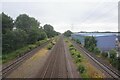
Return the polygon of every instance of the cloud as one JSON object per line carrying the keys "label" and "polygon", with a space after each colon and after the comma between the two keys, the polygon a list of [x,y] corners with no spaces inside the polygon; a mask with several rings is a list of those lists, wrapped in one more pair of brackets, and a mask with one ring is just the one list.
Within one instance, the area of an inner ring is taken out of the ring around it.
{"label": "cloud", "polygon": [[[0,0],[3,2],[98,2],[101,0],[9,0],[10,1],[6,0]],[[101,1],[108,2],[118,2],[120,0],[102,0]]]}
{"label": "cloud", "polygon": [[[96,30],[105,31],[109,31],[107,30],[113,31],[117,31],[117,19],[118,15],[117,10],[117,0],[111,1],[113,0],[107,0],[110,2],[106,2],[103,0],[104,1],[92,0],[91,2],[87,0],[83,1],[84,0],[76,1],[66,1],[68,0],[62,1],[63,0],[55,1],[53,0],[50,2],[46,0],[44,2],[44,0],[37,2],[36,1],[34,2],[5,2],[5,0],[2,7],[3,11],[13,18],[15,19],[19,14],[21,14],[25,13],[29,15],[30,16],[34,17],[40,21],[41,23],[41,25],[43,25],[47,23],[53,25],[55,28],[55,30],[62,32],[66,31],[67,29],[71,30],[72,28],[72,23],[73,25],[73,31],[83,31],[81,30],[88,31],[98,31]],[[101,26],[103,27],[96,27],[98,26],[102,25]],[[112,24],[110,25],[108,27],[108,24]],[[116,29],[113,29],[111,28],[115,28]],[[110,29],[109,29],[110,26],[111,29]],[[80,26],[82,27],[77,27]],[[83,2],[80,2],[81,1]]]}

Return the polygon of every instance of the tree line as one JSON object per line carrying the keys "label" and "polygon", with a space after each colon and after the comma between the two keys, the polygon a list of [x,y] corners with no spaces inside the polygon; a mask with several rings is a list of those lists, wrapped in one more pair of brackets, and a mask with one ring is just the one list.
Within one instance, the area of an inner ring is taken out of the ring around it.
{"label": "tree line", "polygon": [[2,19],[2,53],[5,54],[9,53],[16,50],[29,44],[32,44],[36,42],[37,41],[42,40],[53,37],[59,34],[59,33],[54,30],[53,26],[49,24],[45,24],[42,28],[42,26],[40,26],[40,22],[33,17],[28,16],[30,15],[25,14],[21,14],[14,20],[9,16],[6,14],[2,12],[0,15],[0,19]]}
{"label": "tree line", "polygon": [[64,35],[64,36],[68,37],[72,36],[70,35],[74,33],[69,30],[68,30],[63,33]]}

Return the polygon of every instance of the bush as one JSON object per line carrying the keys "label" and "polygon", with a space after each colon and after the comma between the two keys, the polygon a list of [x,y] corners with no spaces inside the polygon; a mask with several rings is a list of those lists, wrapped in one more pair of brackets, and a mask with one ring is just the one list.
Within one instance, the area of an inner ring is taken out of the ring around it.
{"label": "bush", "polygon": [[68,43],[68,41],[66,40],[64,41]]}
{"label": "bush", "polygon": [[47,47],[48,50],[52,49],[53,45],[50,43]]}
{"label": "bush", "polygon": [[73,56],[74,55],[76,54],[76,50],[72,49],[74,50],[70,50],[70,52]]}
{"label": "bush", "polygon": [[78,66],[78,70],[80,73],[84,73],[86,71],[84,66],[79,64]]}
{"label": "bush", "polygon": [[72,44],[68,47],[74,47]]}
{"label": "bush", "polygon": [[26,53],[37,47],[39,45],[36,45],[36,43],[40,44],[44,44],[42,43],[46,42],[46,40],[41,40],[43,41],[39,41],[34,44],[28,45],[22,48],[15,50],[15,51],[8,54],[4,54],[2,55],[2,59],[3,61],[1,62],[5,63],[18,57],[20,57]]}
{"label": "bush", "polygon": [[77,52],[76,56],[79,58],[81,58],[81,56],[79,52]]}
{"label": "bush", "polygon": [[73,47],[69,47],[69,50],[75,50],[75,51],[77,50]]}
{"label": "bush", "polygon": [[103,52],[102,55],[104,57],[108,57],[108,53],[107,52]]}
{"label": "bush", "polygon": [[80,40],[76,39],[76,42],[80,44],[81,44]]}
{"label": "bush", "polygon": [[95,47],[94,49],[94,53],[99,54],[100,52],[99,48]]}
{"label": "bush", "polygon": [[30,50],[35,48],[37,46],[35,45],[30,45],[28,46]]}
{"label": "bush", "polygon": [[55,42],[53,41],[50,43],[53,45],[55,45]]}
{"label": "bush", "polygon": [[80,63],[82,61],[81,58],[75,58],[75,62],[78,63]]}
{"label": "bush", "polygon": [[111,50],[109,51],[110,57],[111,59],[115,59],[116,55],[116,51],[115,50]]}
{"label": "bush", "polygon": [[41,40],[36,42],[35,45],[39,46],[44,43],[50,40],[44,39],[46,40]]}
{"label": "bush", "polygon": [[70,50],[70,52],[73,56],[75,54],[75,50]]}

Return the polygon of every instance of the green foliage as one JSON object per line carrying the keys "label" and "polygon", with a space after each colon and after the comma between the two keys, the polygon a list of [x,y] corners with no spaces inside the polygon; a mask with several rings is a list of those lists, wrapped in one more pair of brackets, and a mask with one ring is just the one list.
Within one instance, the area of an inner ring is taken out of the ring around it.
{"label": "green foliage", "polygon": [[37,21],[34,17],[30,17],[31,26],[34,27],[35,27],[39,28],[40,24],[41,23]]}
{"label": "green foliage", "polygon": [[103,52],[102,55],[104,57],[108,57],[108,53],[107,52]]}
{"label": "green foliage", "polygon": [[48,37],[49,38],[53,37],[59,34],[58,32],[54,31],[54,30],[53,26],[49,25],[50,24],[46,24],[43,26],[45,33],[46,31],[46,33]]}
{"label": "green foliage", "polygon": [[81,56],[79,52],[77,52],[76,56],[78,57],[76,58],[81,58]]}
{"label": "green foliage", "polygon": [[75,41],[80,44],[81,44],[80,40],[76,39]]}
{"label": "green foliage", "polygon": [[99,54],[100,52],[99,48],[95,47],[94,48],[93,52],[96,54]]}
{"label": "green foliage", "polygon": [[48,50],[52,49],[53,45],[53,44],[50,43],[47,47]]}
{"label": "green foliage", "polygon": [[86,70],[84,66],[79,64],[78,66],[78,70],[80,73],[84,73]]}
{"label": "green foliage", "polygon": [[19,29],[26,30],[24,31],[29,31],[29,29],[33,27],[37,27],[38,28],[40,23],[34,18],[32,17],[30,17],[26,14],[22,14],[18,16],[15,21],[15,27]]}
{"label": "green foliage", "polygon": [[76,50],[72,49],[74,50],[70,50],[70,52],[73,56],[74,54],[75,56]]}
{"label": "green foliage", "polygon": [[[71,55],[73,55],[76,58],[77,61],[79,61],[79,58],[81,58],[81,56],[80,53],[75,48],[72,44],[71,45],[69,45],[69,50],[70,50]],[[78,60],[77,59],[78,59]]]}
{"label": "green foliage", "polygon": [[70,30],[66,30],[68,31],[64,32],[64,34],[66,37],[70,37],[72,33]]}
{"label": "green foliage", "polygon": [[116,67],[120,72],[120,57],[116,57],[117,52],[113,49],[114,50],[110,50],[109,52],[110,58],[109,56],[109,61],[112,65],[112,66]]}
{"label": "green foliage", "polygon": [[40,46],[41,44],[47,42],[45,41],[50,41],[47,39],[43,40],[41,40],[36,42],[35,45]]}
{"label": "green foliage", "polygon": [[96,44],[97,42],[93,36],[88,36],[86,37],[85,38],[85,45],[84,46],[87,50],[88,48],[88,51],[96,53],[100,53],[100,50],[96,47],[97,45]]}
{"label": "green foliage", "polygon": [[26,45],[27,41],[27,35],[25,31],[21,30],[16,30],[14,31],[8,31],[7,33],[3,34],[3,40],[2,38],[3,45],[2,43],[3,48],[3,50],[2,48],[3,53],[7,53],[13,51]]}
{"label": "green foliage", "polygon": [[83,60],[80,58],[75,58],[75,62],[78,63],[79,63]]}
{"label": "green foliage", "polygon": [[35,48],[37,46],[35,45],[30,45],[27,47],[31,50]]}
{"label": "green foliage", "polygon": [[[78,71],[81,73],[82,77],[88,77],[87,73],[86,75],[86,70],[84,66],[82,65],[83,63],[82,64],[83,58],[79,51],[78,52],[72,44],[69,44],[69,50],[71,54],[74,59],[75,62],[77,66]],[[68,41],[68,43],[69,43],[69,42]]]}
{"label": "green foliage", "polygon": [[116,51],[115,50],[111,50],[109,51],[110,57],[111,59],[115,59],[116,55]]}
{"label": "green foliage", "polygon": [[[53,37],[59,34],[59,33],[55,31],[53,27],[50,25],[44,25],[44,30],[40,25],[40,24],[35,18],[31,17],[28,17],[30,16],[26,14],[22,14],[18,16],[14,22],[13,24],[13,19],[7,15],[3,13],[1,14],[0,15],[0,21],[2,21],[2,33],[3,31],[2,36],[2,53],[7,56],[10,56],[12,60],[13,57],[11,56],[17,55],[30,50],[35,48],[36,47],[41,45],[39,44],[43,43],[39,41],[43,40],[45,40],[49,37]],[[26,46],[28,47],[26,48],[23,47],[25,47]],[[51,44],[54,45],[54,44],[55,43]],[[30,46],[27,46],[28,44]],[[44,42],[46,41],[42,41]],[[24,48],[23,50],[22,48],[23,48]],[[20,52],[19,50],[20,48]],[[6,58],[5,56],[4,58]]]}
{"label": "green foliage", "polygon": [[75,47],[71,44],[70,46],[69,44],[69,47],[73,47],[73,48]]}
{"label": "green foliage", "polygon": [[39,44],[33,44],[27,45],[23,47],[13,51],[14,52],[9,52],[9,54],[3,54],[2,57],[2,62],[5,63],[16,58],[16,57],[20,57],[25,54],[25,53],[30,51],[37,47],[37,46],[41,45],[49,40],[43,40],[41,41],[36,42]]}
{"label": "green foliage", "polygon": [[8,30],[12,30],[14,24],[13,23],[13,19],[9,16],[5,14],[2,12],[2,14],[0,14],[2,18],[2,33],[5,34]]}
{"label": "green foliage", "polygon": [[35,42],[41,40],[45,39],[47,37],[45,33],[41,30],[38,28],[33,28],[29,29],[29,31],[27,32],[28,36],[28,43],[30,44]]}

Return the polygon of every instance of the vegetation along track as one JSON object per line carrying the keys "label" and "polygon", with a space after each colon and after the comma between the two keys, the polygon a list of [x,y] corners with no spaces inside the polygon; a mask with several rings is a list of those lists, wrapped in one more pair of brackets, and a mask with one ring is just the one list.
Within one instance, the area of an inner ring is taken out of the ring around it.
{"label": "vegetation along track", "polygon": [[38,77],[43,79],[44,78],[68,78],[68,73],[66,61],[65,55],[65,51],[63,39],[63,36],[60,36],[60,38],[56,44],[51,51],[50,55],[46,61],[45,65],[43,67],[40,72],[37,76]]}
{"label": "vegetation along track", "polygon": [[8,65],[2,68],[2,77],[4,78],[13,70],[17,68],[20,64],[21,63],[32,56],[33,55],[39,50],[48,44],[51,40],[47,42],[42,44],[42,45],[36,48],[22,56],[17,59]]}
{"label": "vegetation along track", "polygon": [[74,42],[71,41],[76,48],[77,49],[80,51],[82,51],[84,53],[91,59],[96,63],[106,72],[113,78],[115,79],[119,79],[120,78],[120,74],[117,72],[116,72],[110,68],[108,68],[110,67],[101,62],[96,58],[89,54],[91,53],[89,52],[85,49],[79,45],[78,45]]}

